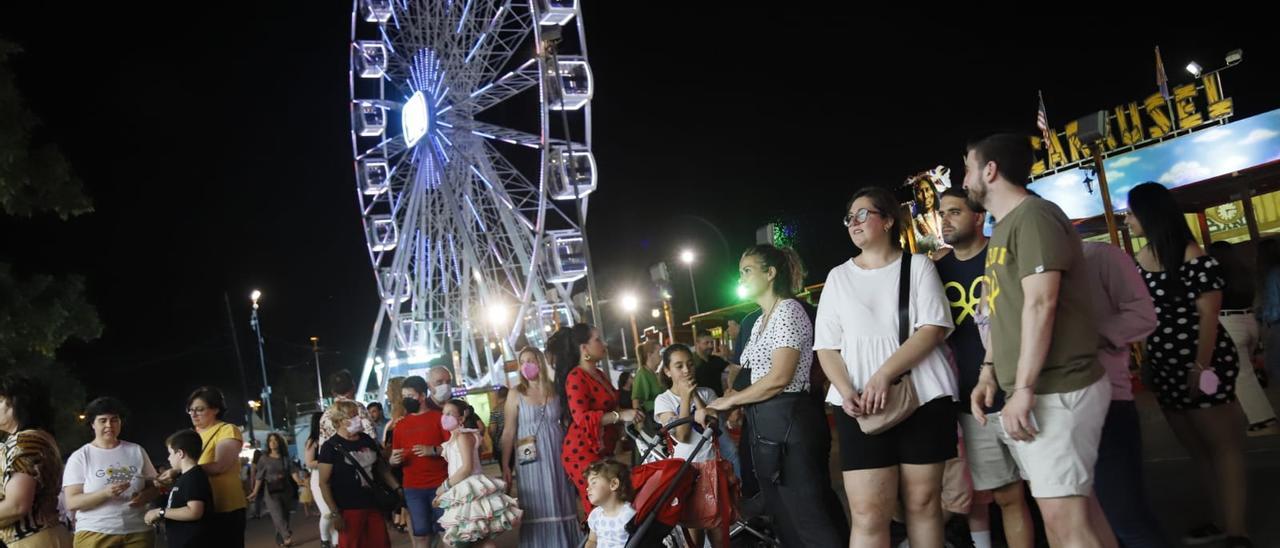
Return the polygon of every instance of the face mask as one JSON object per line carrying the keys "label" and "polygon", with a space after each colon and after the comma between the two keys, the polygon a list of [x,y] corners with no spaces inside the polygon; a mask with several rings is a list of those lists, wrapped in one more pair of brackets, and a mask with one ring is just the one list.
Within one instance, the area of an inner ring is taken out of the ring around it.
{"label": "face mask", "polygon": [[349,433],[354,435],[359,434],[363,432],[363,425],[362,421],[358,420],[353,420],[346,428]]}
{"label": "face mask", "polygon": [[451,415],[443,415],[441,418],[441,425],[444,430],[448,431],[452,431],[458,428],[459,424],[458,418]]}
{"label": "face mask", "polygon": [[403,398],[402,404],[408,414],[415,414],[419,412],[421,403],[416,397]]}
{"label": "face mask", "polygon": [[447,402],[451,396],[452,392],[452,386],[449,384],[436,385],[432,390],[432,399],[439,404],[443,404]]}
{"label": "face mask", "polygon": [[529,361],[523,363],[521,367],[521,372],[525,379],[532,381],[537,379],[539,375],[539,365],[535,362]]}

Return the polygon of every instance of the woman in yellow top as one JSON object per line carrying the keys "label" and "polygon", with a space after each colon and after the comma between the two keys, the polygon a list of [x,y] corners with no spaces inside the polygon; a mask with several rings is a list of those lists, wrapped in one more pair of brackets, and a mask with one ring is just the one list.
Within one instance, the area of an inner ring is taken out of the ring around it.
{"label": "woman in yellow top", "polygon": [[201,437],[204,446],[198,462],[207,475],[212,489],[214,510],[210,518],[210,530],[216,534],[217,538],[210,539],[210,546],[233,548],[243,548],[247,501],[240,475],[240,465],[239,454],[243,446],[243,437],[240,429],[234,425],[222,421],[221,416],[225,409],[225,402],[221,391],[213,387],[200,387],[188,397],[187,410],[196,431]]}

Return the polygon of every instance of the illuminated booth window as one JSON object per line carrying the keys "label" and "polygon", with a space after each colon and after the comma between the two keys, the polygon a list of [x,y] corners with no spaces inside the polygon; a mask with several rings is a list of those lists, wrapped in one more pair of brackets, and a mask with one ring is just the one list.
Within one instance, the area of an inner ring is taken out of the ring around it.
{"label": "illuminated booth window", "polygon": [[580,231],[573,229],[567,230],[555,230],[547,231],[545,243],[547,247],[547,280],[553,283],[566,283],[578,280],[585,276],[587,272],[584,239]]}
{"label": "illuminated booth window", "polygon": [[392,17],[392,5],[391,0],[363,0],[362,2],[364,21],[374,23],[385,23]]}
{"label": "illuminated booth window", "polygon": [[589,151],[573,149],[571,153],[569,147],[562,145],[552,145],[549,149],[546,179],[552,198],[558,200],[571,200],[588,195],[596,189],[596,165],[593,154]]}
{"label": "illuminated booth window", "polygon": [[356,103],[355,108],[356,125],[358,134],[363,137],[374,137],[381,136],[385,131],[387,125],[385,109],[370,102],[361,101]]}
{"label": "illuminated booth window", "polygon": [[354,46],[360,51],[360,55],[356,58],[356,70],[361,78],[373,79],[380,78],[385,74],[387,63],[386,45],[379,41],[357,41]]}
{"label": "illuminated booth window", "polygon": [[541,16],[539,22],[542,25],[563,25],[571,21],[575,14],[577,4],[576,0],[539,0],[539,4]]}
{"label": "illuminated booth window", "polygon": [[390,215],[376,215],[370,217],[368,221],[368,242],[370,249],[376,252],[392,250],[398,245],[398,230],[394,220]]}
{"label": "illuminated booth window", "polygon": [[[594,90],[594,81],[589,65],[582,56],[565,56],[559,58],[557,67],[560,89],[552,89],[552,97],[549,105],[552,110],[577,110],[583,107],[591,100]],[[562,89],[563,95],[558,95]]]}
{"label": "illuminated booth window", "polygon": [[389,170],[387,161],[381,157],[361,160],[357,171],[360,187],[365,195],[376,196],[389,191]]}

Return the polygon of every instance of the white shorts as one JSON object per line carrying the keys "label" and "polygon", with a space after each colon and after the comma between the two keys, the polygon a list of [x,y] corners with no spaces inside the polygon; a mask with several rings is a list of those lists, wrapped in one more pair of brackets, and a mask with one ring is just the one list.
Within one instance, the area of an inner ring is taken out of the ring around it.
{"label": "white shorts", "polygon": [[1001,427],[999,423],[999,415],[988,415],[987,425],[982,425],[970,413],[959,413],[959,420],[963,434],[964,447],[974,490],[979,491],[988,491],[1000,488],[1020,480],[1019,470],[1010,449],[1001,440]]}
{"label": "white shorts", "polygon": [[[1093,384],[1077,391],[1053,394],[1037,394],[1033,411],[1039,432],[1032,442],[1017,442],[1001,431],[1000,439],[1008,447],[1024,476],[1028,481],[1034,498],[1052,498],[1074,496],[1088,496],[1092,491],[1094,471],[1102,429],[1110,406],[1111,385],[1107,376],[1103,375]],[[988,424],[994,424],[999,428],[999,416],[988,415]]]}

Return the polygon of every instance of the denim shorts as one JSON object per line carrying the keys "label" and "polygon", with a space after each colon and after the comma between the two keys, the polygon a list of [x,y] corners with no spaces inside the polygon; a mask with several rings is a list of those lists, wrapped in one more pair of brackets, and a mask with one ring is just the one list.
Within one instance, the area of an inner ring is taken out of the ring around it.
{"label": "denim shorts", "polygon": [[438,520],[444,512],[431,506],[436,494],[437,489],[421,489],[405,488],[404,493],[406,505],[410,515],[414,536],[422,537],[436,534],[443,531],[438,525]]}

